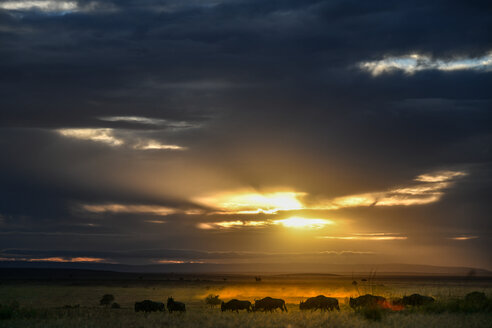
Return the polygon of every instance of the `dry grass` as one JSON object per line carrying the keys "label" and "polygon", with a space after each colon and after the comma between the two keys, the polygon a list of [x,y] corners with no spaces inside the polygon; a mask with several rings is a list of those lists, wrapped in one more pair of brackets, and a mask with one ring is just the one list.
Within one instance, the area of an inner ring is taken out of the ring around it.
{"label": "dry grass", "polygon": [[[313,279],[282,279],[265,277],[260,284],[246,279],[222,283],[206,282],[202,283],[184,282],[151,282],[146,286],[139,284],[124,286],[74,286],[55,284],[24,284],[0,285],[0,304],[8,304],[15,300],[20,304],[20,310],[7,320],[0,320],[0,327],[20,327],[24,328],[37,327],[102,327],[106,328],[121,327],[195,327],[199,328],[216,327],[309,327],[441,327],[445,328],[464,327],[492,327],[492,312],[467,313],[463,312],[452,313],[443,305],[439,307],[439,312],[424,309],[401,312],[382,313],[380,322],[378,320],[379,314],[375,314],[376,320],[369,320],[359,313],[355,313],[347,306],[347,297],[357,296],[351,284],[351,279],[341,277]],[[484,291],[491,297],[492,287],[489,282],[470,282],[427,280],[387,280],[381,279],[376,282],[375,293],[389,298],[414,293],[419,293],[435,297],[441,305],[462,296],[473,290]],[[209,294],[219,295],[221,299],[228,300],[234,298],[253,300],[267,295],[284,298],[288,303],[289,313],[222,313],[218,308],[212,309],[202,300]],[[148,315],[133,312],[134,302],[149,299],[157,301],[165,301],[168,296],[173,296],[176,300],[186,302],[188,312],[184,314],[153,313]],[[299,312],[298,301],[319,294],[338,297],[341,303],[341,312],[325,313]],[[99,300],[103,294],[113,294],[122,309],[112,309],[99,306]],[[63,309],[64,305],[78,305],[79,308]],[[362,293],[365,286],[359,286]]]}
{"label": "dry grass", "polygon": [[343,311],[339,313],[305,313],[298,311],[291,311],[287,313],[222,313],[218,310],[200,309],[194,309],[185,314],[154,313],[147,315],[140,313],[134,313],[132,309],[110,310],[95,308],[80,308],[82,309],[59,312],[51,310],[48,314],[44,313],[38,317],[0,321],[0,326],[7,327],[103,327],[107,328],[120,327],[195,327],[199,328],[216,327],[279,327],[299,328],[332,327],[442,327],[450,328],[457,327],[491,327],[492,315],[485,313],[480,313],[471,315],[446,313],[442,314],[431,314],[413,313],[409,315],[401,313],[393,313],[384,317],[380,322],[369,321],[363,317],[350,311]]}

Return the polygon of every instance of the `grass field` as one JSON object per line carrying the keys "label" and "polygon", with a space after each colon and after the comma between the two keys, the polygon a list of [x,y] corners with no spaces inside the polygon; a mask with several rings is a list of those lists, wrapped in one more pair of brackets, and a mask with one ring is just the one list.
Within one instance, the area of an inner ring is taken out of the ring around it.
{"label": "grass field", "polygon": [[[138,280],[126,279],[101,281],[73,279],[50,281],[3,281],[0,287],[0,302],[4,309],[7,304],[18,304],[17,310],[13,311],[11,316],[0,321],[0,327],[201,327],[420,327],[492,327],[492,312],[471,310],[458,306],[464,295],[472,291],[485,292],[490,299],[492,295],[492,281],[484,279],[465,280],[440,277],[379,277],[371,284],[361,281],[360,277],[354,279],[358,281],[357,288],[352,285],[353,277],[318,275],[286,275],[264,276],[261,282],[255,282],[252,276],[209,276],[161,277],[154,275],[151,279],[144,277]],[[356,313],[348,306],[348,297],[371,292],[389,298],[418,293],[435,297],[436,303],[432,307],[414,308],[401,311],[383,311],[380,318]],[[287,302],[289,313],[222,313],[218,307],[212,309],[204,303],[204,298],[210,294],[218,295],[224,300],[235,298],[253,301],[266,296],[282,298]],[[134,302],[146,299],[165,302],[169,296],[186,303],[187,309],[186,314],[169,314],[165,312],[146,314],[133,312]],[[342,311],[333,313],[301,312],[298,308],[299,301],[321,294],[338,298]],[[122,309],[113,309],[98,305],[103,294],[112,294]],[[72,310],[63,307],[79,305]]]}

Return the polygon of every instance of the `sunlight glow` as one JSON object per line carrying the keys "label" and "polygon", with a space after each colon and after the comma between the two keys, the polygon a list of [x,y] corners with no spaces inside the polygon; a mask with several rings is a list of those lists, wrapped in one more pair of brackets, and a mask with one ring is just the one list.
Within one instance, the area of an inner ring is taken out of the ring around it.
{"label": "sunlight glow", "polygon": [[352,207],[385,206],[409,206],[430,204],[440,200],[448,188],[452,187],[457,179],[467,175],[465,171],[439,171],[419,175],[406,185],[391,188],[386,190],[343,196],[330,199],[320,199],[305,203],[307,192],[281,191],[265,193],[243,191],[220,193],[215,195],[193,199],[193,201],[217,210],[208,213],[225,215],[242,214],[276,214],[280,211],[311,210],[335,210]]}
{"label": "sunlight glow", "polygon": [[324,219],[314,219],[299,217],[292,217],[285,219],[272,221],[276,224],[280,224],[285,227],[292,228],[305,228],[316,229],[324,227],[326,225],[334,224],[334,222],[330,220]]}
{"label": "sunlight glow", "polygon": [[462,171],[439,171],[433,173],[423,174],[416,177],[413,183],[406,186],[393,188],[386,191],[380,191],[339,197],[316,204],[313,209],[317,209],[334,210],[342,208],[364,206],[402,206],[423,205],[439,201],[444,194],[445,190],[454,184],[454,180],[467,175],[467,173]]}
{"label": "sunlight glow", "polygon": [[209,197],[198,198],[194,200],[204,205],[219,209],[218,214],[257,214],[261,213],[268,214],[275,214],[279,211],[298,210],[305,208],[298,198],[304,196],[306,193],[286,191],[285,192],[261,193],[247,192],[225,193],[219,194]]}
{"label": "sunlight glow", "polygon": [[284,227],[291,228],[299,228],[318,229],[323,227],[327,225],[336,224],[333,221],[325,219],[315,218],[306,218],[294,216],[286,219],[272,220],[261,221],[247,220],[237,220],[229,221],[211,222],[201,223],[197,224],[197,228],[206,230],[217,229],[246,228],[258,228],[263,227],[280,225]]}
{"label": "sunlight glow", "polygon": [[318,199],[310,202],[305,192],[281,191],[266,193],[243,191],[221,193],[210,196],[192,199],[196,202],[217,210],[207,213],[209,214],[233,215],[242,214],[276,214],[280,211],[319,210],[335,210],[352,207],[385,206],[409,206],[430,204],[440,200],[448,188],[452,187],[457,179],[467,175],[465,171],[439,171],[419,175],[406,185],[393,187],[387,190],[356,194],[327,199]]}

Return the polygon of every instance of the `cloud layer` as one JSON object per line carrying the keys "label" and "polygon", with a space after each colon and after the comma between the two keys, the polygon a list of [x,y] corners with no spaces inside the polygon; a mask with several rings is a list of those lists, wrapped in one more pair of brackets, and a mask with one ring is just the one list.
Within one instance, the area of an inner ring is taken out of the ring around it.
{"label": "cloud layer", "polygon": [[[140,249],[191,249],[206,252],[246,252],[282,254],[332,252],[370,252],[381,262],[396,261],[412,263],[492,267],[489,251],[491,244],[492,143],[490,86],[492,81],[490,66],[492,8],[489,1],[349,1],[293,0],[274,2],[256,0],[166,1],[10,1],[0,3],[0,237],[0,249],[45,249],[36,258],[69,260],[87,258],[119,261],[110,252],[130,253]],[[206,256],[171,257],[164,253],[148,256],[147,261],[203,261]],[[29,259],[36,256],[18,253],[11,256]],[[290,223],[308,228],[286,227]],[[67,248],[74,253],[61,254]]]}

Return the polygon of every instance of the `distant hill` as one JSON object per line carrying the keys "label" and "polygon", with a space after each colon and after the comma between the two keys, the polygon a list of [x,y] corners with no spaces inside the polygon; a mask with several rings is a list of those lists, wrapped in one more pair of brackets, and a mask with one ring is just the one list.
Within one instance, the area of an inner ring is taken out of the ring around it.
{"label": "distant hill", "polygon": [[377,271],[377,275],[432,275],[455,276],[472,277],[470,276],[492,277],[492,271],[478,268],[460,267],[447,267],[423,265],[403,264],[379,264],[369,265],[355,264],[351,265],[343,264],[321,264],[317,263],[309,264],[303,264],[301,269],[289,264],[204,264],[194,263],[172,264],[138,265],[111,264],[109,263],[65,263],[43,262],[0,261],[0,268],[64,269],[81,270],[92,270],[128,273],[174,273],[204,273],[267,274],[354,274],[367,274],[372,271]]}

